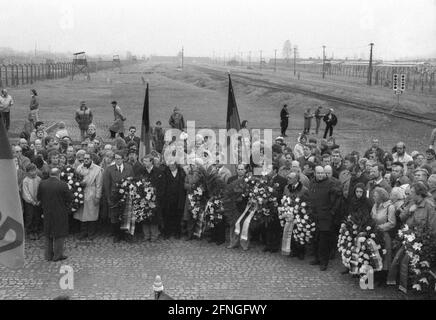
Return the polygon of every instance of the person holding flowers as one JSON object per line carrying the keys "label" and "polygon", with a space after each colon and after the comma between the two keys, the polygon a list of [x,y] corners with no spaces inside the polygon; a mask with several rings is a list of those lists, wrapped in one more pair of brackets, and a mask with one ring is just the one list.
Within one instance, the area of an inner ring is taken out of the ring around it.
{"label": "person holding flowers", "polygon": [[390,233],[390,230],[394,229],[396,225],[395,207],[390,200],[388,192],[384,188],[376,187],[373,192],[373,197],[374,205],[371,212],[371,216],[376,224],[376,229],[383,232],[384,248],[386,251],[383,261],[383,270],[379,272],[377,277],[380,284],[386,281],[387,273],[389,269],[390,265],[392,261],[392,241]]}
{"label": "person holding flowers", "polygon": [[[83,164],[79,165],[76,171],[79,175],[84,176],[80,188],[84,188],[84,203],[75,213],[73,217],[81,222],[81,232],[78,238],[83,239],[88,237],[93,240],[96,230],[96,223],[98,219],[100,205],[100,201],[102,193],[102,187],[103,175],[101,167],[93,163],[90,153],[85,153]],[[83,190],[78,190],[79,192]]]}

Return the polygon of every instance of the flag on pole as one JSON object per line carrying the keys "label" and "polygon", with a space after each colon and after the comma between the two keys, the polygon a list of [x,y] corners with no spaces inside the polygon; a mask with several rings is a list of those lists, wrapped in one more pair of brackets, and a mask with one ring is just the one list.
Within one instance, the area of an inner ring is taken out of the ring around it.
{"label": "flag on pole", "polygon": [[147,154],[151,153],[150,138],[150,131],[149,108],[149,85],[147,81],[145,97],[144,101],[142,119],[141,132],[141,136],[139,150],[139,155],[140,159]]}
{"label": "flag on pole", "polygon": [[3,120],[0,115],[0,263],[10,268],[21,268],[24,264],[24,238],[23,213],[19,193],[17,177],[17,172],[13,158],[10,145],[4,125]]}
{"label": "flag on pole", "polygon": [[228,99],[227,117],[226,122],[226,129],[228,130],[232,128],[233,128],[239,131],[241,127],[241,125],[238,111],[232,84],[230,73],[228,74],[229,78],[229,82]]}

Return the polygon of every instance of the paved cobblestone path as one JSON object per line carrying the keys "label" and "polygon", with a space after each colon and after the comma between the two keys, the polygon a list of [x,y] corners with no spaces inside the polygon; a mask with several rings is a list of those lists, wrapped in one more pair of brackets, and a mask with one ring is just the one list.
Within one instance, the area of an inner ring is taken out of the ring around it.
{"label": "paved cobblestone path", "polygon": [[[24,268],[17,270],[11,270],[0,266],[0,299],[51,299],[59,295],[68,295],[75,299],[154,299],[152,285],[156,275],[161,275],[166,292],[174,298],[185,299],[405,299],[410,298],[392,287],[361,290],[357,279],[353,279],[350,275],[341,275],[340,259],[335,259],[327,271],[321,272],[318,267],[309,265],[310,257],[302,261],[275,253],[264,253],[261,246],[254,244],[247,252],[240,249],[227,249],[224,245],[218,246],[207,241],[162,240],[152,243],[138,240],[134,243],[123,242],[114,244],[109,236],[103,234],[92,241],[78,241],[71,235],[66,242],[66,254],[69,258],[61,262],[48,262],[44,260],[43,248],[44,239],[26,242],[26,260]],[[70,265],[74,270],[74,290],[60,290],[59,281],[63,275],[59,272],[61,265]]]}

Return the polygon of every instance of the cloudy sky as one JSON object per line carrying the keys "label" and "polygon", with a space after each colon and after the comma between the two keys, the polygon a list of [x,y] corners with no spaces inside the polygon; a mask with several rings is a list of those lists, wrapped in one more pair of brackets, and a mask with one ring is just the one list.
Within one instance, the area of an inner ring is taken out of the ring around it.
{"label": "cloudy sky", "polygon": [[279,58],[285,40],[289,39],[293,45],[298,45],[300,57],[322,56],[322,45],[326,46],[327,56],[368,58],[369,49],[368,43],[375,42],[374,56],[385,60],[409,57],[436,57],[436,0],[265,0],[84,0],[0,0],[0,47],[8,47],[25,51],[34,49],[36,43],[38,49],[62,52],[67,51],[86,51],[91,54],[123,54],[128,50],[137,55],[149,54],[176,55],[183,45],[186,55],[226,56],[241,53],[246,58],[250,50],[253,58],[259,56],[261,49],[264,57],[273,57],[275,48]]}

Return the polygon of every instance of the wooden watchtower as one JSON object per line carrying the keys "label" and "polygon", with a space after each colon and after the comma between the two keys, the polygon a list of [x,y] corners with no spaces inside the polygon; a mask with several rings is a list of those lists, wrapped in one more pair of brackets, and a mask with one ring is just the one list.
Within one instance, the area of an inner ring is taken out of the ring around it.
{"label": "wooden watchtower", "polygon": [[88,82],[90,79],[89,69],[86,57],[85,52],[78,52],[73,54],[73,61],[72,76],[71,80],[73,80],[75,75],[82,73],[86,75]]}

